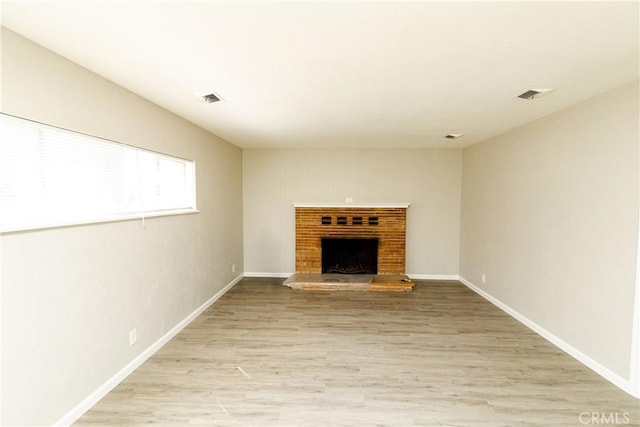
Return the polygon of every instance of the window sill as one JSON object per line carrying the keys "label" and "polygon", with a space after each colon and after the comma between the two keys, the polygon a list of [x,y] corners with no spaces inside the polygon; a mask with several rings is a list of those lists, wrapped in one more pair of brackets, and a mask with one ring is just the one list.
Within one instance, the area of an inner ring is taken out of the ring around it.
{"label": "window sill", "polygon": [[133,214],[128,214],[102,219],[98,218],[94,219],[89,219],[82,221],[77,221],[65,223],[55,223],[34,225],[22,227],[11,228],[0,230],[0,235],[20,233],[27,232],[70,227],[91,225],[136,220],[146,220],[152,218],[171,216],[194,214],[200,213],[199,209],[179,209],[177,210],[159,211],[146,213],[143,215],[139,213]]}

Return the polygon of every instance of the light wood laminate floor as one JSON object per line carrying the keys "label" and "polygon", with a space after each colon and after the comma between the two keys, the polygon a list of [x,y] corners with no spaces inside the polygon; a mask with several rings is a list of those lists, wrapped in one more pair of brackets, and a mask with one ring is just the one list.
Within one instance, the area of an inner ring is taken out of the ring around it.
{"label": "light wood laminate floor", "polygon": [[244,279],[132,374],[81,418],[76,425],[132,425],[155,424],[171,426],[201,425],[208,426],[555,426],[596,424],[584,413],[617,414],[617,421],[640,425],[640,402],[620,390],[459,283],[419,282],[410,293],[296,291],[283,286],[280,279]]}

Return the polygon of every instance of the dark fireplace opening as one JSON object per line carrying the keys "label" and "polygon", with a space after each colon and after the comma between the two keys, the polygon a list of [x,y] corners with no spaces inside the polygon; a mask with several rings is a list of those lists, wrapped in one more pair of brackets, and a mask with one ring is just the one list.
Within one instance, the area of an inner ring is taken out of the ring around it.
{"label": "dark fireplace opening", "polygon": [[321,242],[322,266],[322,274],[336,273],[341,274],[377,274],[378,252],[378,239],[350,238],[323,238]]}

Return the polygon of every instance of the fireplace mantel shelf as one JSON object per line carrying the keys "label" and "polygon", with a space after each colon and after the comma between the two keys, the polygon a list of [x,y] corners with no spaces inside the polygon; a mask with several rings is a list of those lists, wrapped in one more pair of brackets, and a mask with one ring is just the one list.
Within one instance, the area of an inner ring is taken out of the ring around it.
{"label": "fireplace mantel shelf", "polygon": [[300,203],[294,202],[293,206],[297,208],[299,207],[304,208],[408,208],[410,205],[410,203],[310,203],[306,202]]}

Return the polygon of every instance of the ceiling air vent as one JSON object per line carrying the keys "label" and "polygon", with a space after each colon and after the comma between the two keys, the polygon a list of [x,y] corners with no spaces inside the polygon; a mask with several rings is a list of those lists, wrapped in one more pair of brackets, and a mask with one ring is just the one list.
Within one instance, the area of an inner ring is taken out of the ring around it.
{"label": "ceiling air vent", "polygon": [[205,95],[203,95],[200,97],[202,101],[208,103],[212,103],[220,101],[221,99],[220,97],[213,93]]}
{"label": "ceiling air vent", "polygon": [[451,140],[453,140],[459,138],[463,136],[463,134],[448,134],[444,137]]}
{"label": "ceiling air vent", "polygon": [[554,90],[555,89],[547,88],[541,88],[537,89],[531,89],[517,96],[517,97],[528,100],[532,100],[540,97]]}

